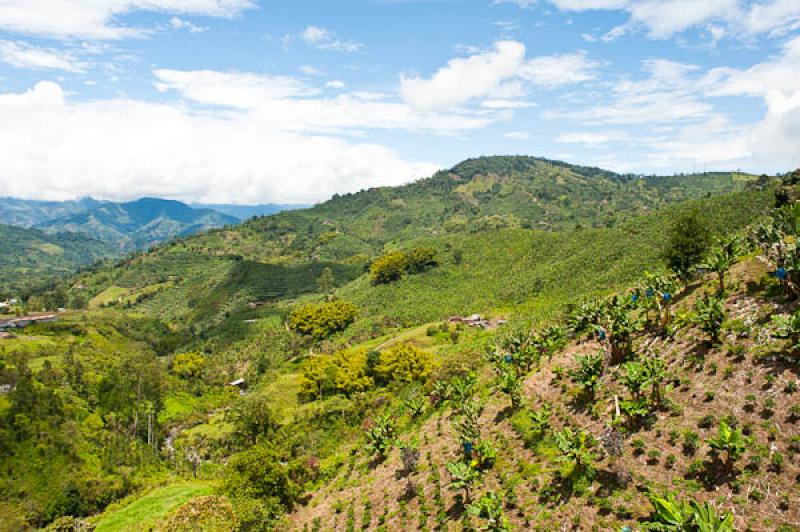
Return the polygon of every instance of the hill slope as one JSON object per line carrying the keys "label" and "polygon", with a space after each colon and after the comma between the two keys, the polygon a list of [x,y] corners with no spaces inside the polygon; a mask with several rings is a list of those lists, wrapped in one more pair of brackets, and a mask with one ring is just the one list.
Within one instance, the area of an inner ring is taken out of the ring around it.
{"label": "hill slope", "polygon": [[7,293],[16,295],[17,291],[35,284],[53,275],[59,275],[72,272],[79,266],[112,256],[115,252],[107,244],[83,235],[71,234],[46,234],[38,230],[10,226],[0,225],[0,270],[3,274],[0,278],[0,294]]}
{"label": "hill slope", "polygon": [[47,221],[82,212],[99,206],[103,203],[88,197],[74,201],[47,201],[27,200],[5,197],[0,199],[0,224],[17,226],[28,228]]}
{"label": "hill slope", "polygon": [[216,232],[191,242],[195,249],[238,254],[256,260],[344,260],[377,254],[387,245],[425,236],[438,236],[455,233],[474,233],[497,228],[534,228],[550,230],[614,226],[632,217],[684,200],[744,189],[757,182],[754,177],[727,173],[714,173],[686,176],[636,178],[598,169],[528,157],[507,156],[468,160],[449,170],[405,186],[373,189],[339,196],[309,209],[290,211],[252,221],[227,231]]}
{"label": "hill slope", "polygon": [[49,233],[69,232],[87,234],[109,243],[121,251],[127,251],[144,248],[167,239],[194,234],[208,229],[238,223],[239,219],[207,209],[194,209],[180,202],[153,198],[145,198],[128,203],[106,203],[84,212],[48,221],[38,225],[37,228]]}

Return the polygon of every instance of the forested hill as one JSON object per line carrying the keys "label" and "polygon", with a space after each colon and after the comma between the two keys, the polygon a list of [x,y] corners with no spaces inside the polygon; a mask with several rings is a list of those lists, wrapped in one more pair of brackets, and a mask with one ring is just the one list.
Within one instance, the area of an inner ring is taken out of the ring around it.
{"label": "forested hill", "polygon": [[107,244],[83,235],[59,233],[52,236],[37,230],[10,226],[0,225],[0,295],[16,295],[17,291],[50,276],[72,272],[78,267],[113,255],[113,251]]}
{"label": "forested hill", "polygon": [[173,237],[190,235],[212,228],[238,223],[239,219],[208,209],[196,209],[177,201],[152,198],[143,198],[129,203],[104,203],[92,209],[42,223],[37,227],[48,233],[68,232],[87,234],[114,245],[119,251],[128,251],[145,248],[151,245]]}
{"label": "forested hill", "polygon": [[198,249],[241,254],[257,260],[297,259],[340,260],[378,253],[386,245],[424,236],[437,236],[452,233],[472,233],[501,228],[532,228],[551,230],[612,226],[630,218],[683,200],[743,189],[759,183],[754,176],[726,173],[641,178],[620,175],[605,170],[522,156],[497,156],[467,160],[448,170],[404,186],[378,188],[337,196],[310,209],[292,211],[253,220],[239,227],[192,240]]}

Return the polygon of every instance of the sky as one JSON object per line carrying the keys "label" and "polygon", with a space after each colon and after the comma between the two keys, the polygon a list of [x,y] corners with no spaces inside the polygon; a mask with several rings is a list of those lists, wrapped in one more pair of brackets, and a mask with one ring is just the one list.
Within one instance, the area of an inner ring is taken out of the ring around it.
{"label": "sky", "polygon": [[60,200],[87,196],[117,200],[151,196],[206,203],[313,203],[340,193],[413,181],[474,156],[520,153],[636,174],[665,174],[709,170],[740,170],[758,173],[786,172],[800,166],[800,0],[0,0],[0,196]]}

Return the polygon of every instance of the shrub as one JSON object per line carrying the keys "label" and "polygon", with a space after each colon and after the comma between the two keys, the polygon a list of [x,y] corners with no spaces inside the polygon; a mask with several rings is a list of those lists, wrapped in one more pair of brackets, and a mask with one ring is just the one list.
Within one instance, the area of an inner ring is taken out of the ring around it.
{"label": "shrub", "polygon": [[289,316],[288,322],[289,328],[303,335],[310,336],[318,341],[344,329],[355,320],[357,313],[356,307],[350,302],[343,300],[335,300],[327,302],[317,303],[306,305],[294,310]]}
{"label": "shrub", "polygon": [[183,505],[158,528],[166,532],[175,532],[189,530],[201,530],[213,532],[221,532],[229,530],[235,530],[240,527],[240,523],[229,501],[222,497],[216,496],[195,497]]}

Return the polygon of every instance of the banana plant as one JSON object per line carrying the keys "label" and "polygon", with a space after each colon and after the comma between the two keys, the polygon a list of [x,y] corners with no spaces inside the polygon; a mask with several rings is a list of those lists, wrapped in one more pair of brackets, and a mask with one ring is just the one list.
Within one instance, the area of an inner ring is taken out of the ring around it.
{"label": "banana plant", "polygon": [[505,367],[501,367],[495,388],[499,391],[509,396],[511,401],[511,407],[513,411],[517,411],[522,406],[522,390],[523,380],[516,372],[513,368]]}
{"label": "banana plant", "polygon": [[384,415],[376,419],[372,427],[367,430],[366,435],[367,442],[366,449],[369,454],[376,456],[381,459],[387,458],[393,447],[397,436],[395,424],[393,418],[388,415]]}
{"label": "banana plant", "polygon": [[778,338],[784,338],[789,340],[789,348],[792,354],[796,356],[800,351],[800,311],[796,311],[795,313],[787,316],[780,315],[772,317],[772,321],[775,329],[772,335]]}
{"label": "banana plant", "polygon": [[733,517],[732,513],[728,512],[721,514],[708,502],[701,505],[695,501],[690,502],[694,513],[694,524],[698,532],[733,532]]}
{"label": "banana plant", "polygon": [[726,452],[726,466],[728,470],[732,470],[735,462],[744,452],[748,443],[748,439],[744,437],[741,429],[733,430],[725,421],[720,421],[717,436],[706,440],[713,452]]}
{"label": "banana plant", "polygon": [[733,515],[729,512],[720,513],[708,502],[701,504],[696,501],[687,502],[678,500],[673,493],[662,496],[651,494],[649,498],[654,510],[649,520],[648,530],[655,530],[681,532],[733,532]]}
{"label": "banana plant", "polygon": [[696,316],[695,321],[708,336],[711,345],[719,344],[720,334],[725,316],[722,298],[707,295],[697,300],[695,307]]}
{"label": "banana plant", "polygon": [[603,370],[604,356],[600,354],[578,355],[575,358],[578,366],[570,372],[570,376],[574,382],[580,386],[590,401],[594,401],[599,383]]}
{"label": "banana plant", "polygon": [[729,269],[735,264],[741,249],[740,240],[736,237],[724,240],[718,240],[715,247],[713,247],[705,262],[700,266],[716,273],[718,277],[718,294],[721,295],[725,292],[725,276]]}
{"label": "banana plant", "polygon": [[485,520],[485,524],[479,529],[491,532],[509,532],[513,529],[503,511],[503,499],[491,490],[481,496],[475,503],[471,504],[467,507],[468,514],[476,517]]}
{"label": "banana plant", "polygon": [[462,462],[447,463],[447,469],[451,479],[448,486],[451,490],[458,491],[463,491],[464,500],[467,505],[471,502],[471,494],[473,487],[477,484],[481,477],[480,471],[468,463]]}
{"label": "banana plant", "polygon": [[563,430],[554,434],[557,445],[562,454],[561,460],[566,463],[573,464],[573,472],[585,476],[592,476],[594,470],[593,463],[597,457],[593,450],[596,446],[596,442],[592,436],[587,432],[581,429],[574,430],[567,426]]}

